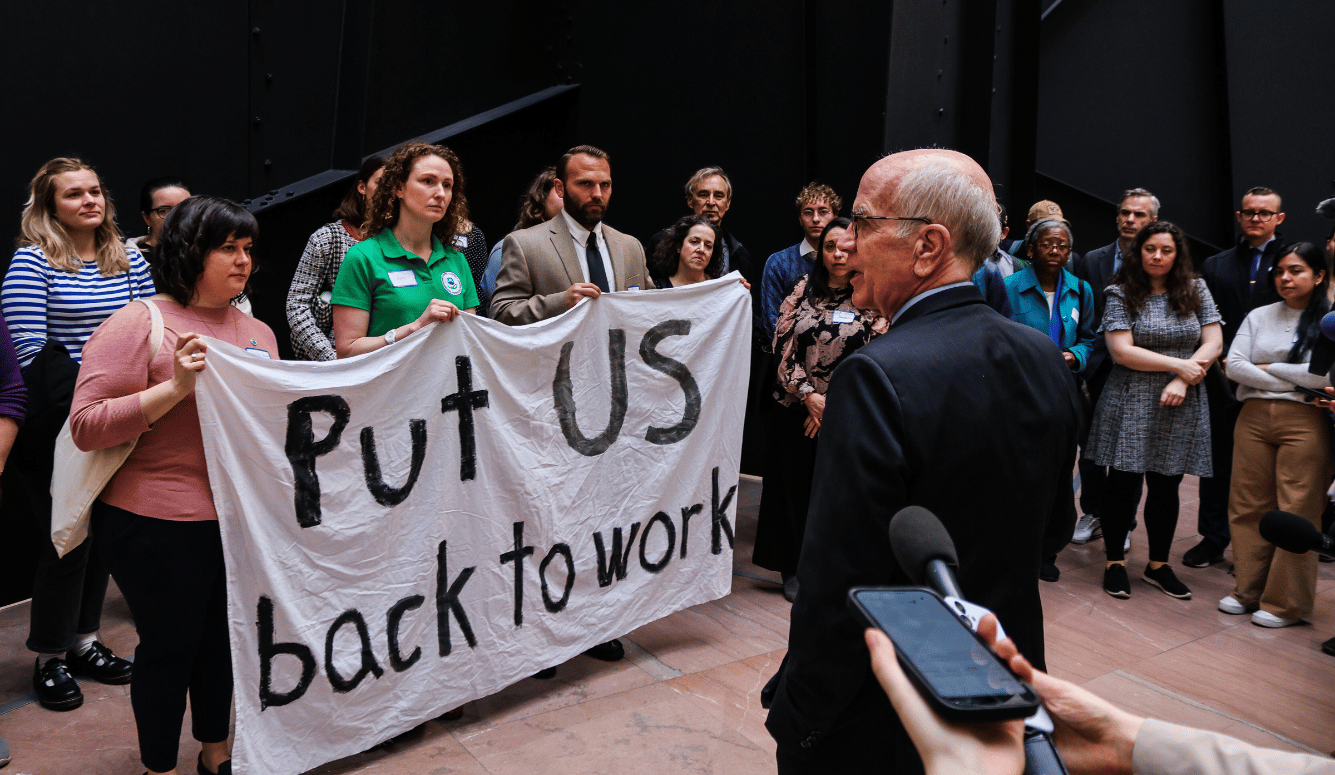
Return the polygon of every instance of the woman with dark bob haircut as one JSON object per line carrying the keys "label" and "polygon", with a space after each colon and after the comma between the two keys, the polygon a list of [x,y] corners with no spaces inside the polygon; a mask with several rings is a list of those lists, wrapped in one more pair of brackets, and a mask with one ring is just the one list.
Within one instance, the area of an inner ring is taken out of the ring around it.
{"label": "woman with dark bob haircut", "polygon": [[1123,547],[1140,499],[1142,479],[1147,490],[1144,518],[1149,547],[1149,562],[1141,578],[1173,598],[1190,599],[1191,592],[1166,565],[1178,518],[1178,489],[1184,474],[1207,477],[1228,461],[1212,461],[1207,400],[1201,385],[1211,364],[1222,352],[1221,318],[1203,280],[1194,274],[1183,231],[1171,223],[1157,220],[1140,231],[1107,293],[1102,325],[1109,350],[1115,364],[1093,414],[1085,456],[1101,466],[1110,466],[1101,510],[1107,560],[1102,588],[1117,599],[1132,596]]}
{"label": "woman with dark bob haircut", "polygon": [[457,155],[445,147],[414,141],[397,149],[387,161],[379,183],[369,203],[366,221],[361,230],[364,240],[349,250],[340,268],[332,293],[334,337],[338,357],[344,358],[371,352],[413,334],[431,323],[451,321],[462,311],[474,312],[479,299],[465,255],[433,234],[439,223],[444,234],[456,234],[467,217],[467,204],[462,191],[463,180]]}
{"label": "woman with dark bob haircut", "polygon": [[690,215],[681,218],[668,228],[656,246],[650,262],[651,277],[658,288],[678,287],[720,277],[723,269],[722,235],[718,226],[702,216]]}
{"label": "woman with dark bob haircut", "polygon": [[278,343],[267,325],[235,309],[229,302],[246,290],[252,268],[251,249],[258,230],[254,217],[235,202],[195,195],[173,208],[164,224],[153,269],[159,293],[153,300],[165,326],[157,354],[151,351],[152,314],[147,304],[129,304],[111,316],[87,342],[70,419],[73,441],[84,450],[107,448],[138,438],[138,444],[93,505],[91,533],[133,615],[139,637],[130,683],[141,758],[150,773],[175,773],[187,694],[190,700],[193,736],[203,744],[196,770],[205,775],[230,772],[228,739],[232,695],[223,556],[218,519],[212,497],[194,391],[197,375],[207,368],[206,335],[261,356],[275,357]]}

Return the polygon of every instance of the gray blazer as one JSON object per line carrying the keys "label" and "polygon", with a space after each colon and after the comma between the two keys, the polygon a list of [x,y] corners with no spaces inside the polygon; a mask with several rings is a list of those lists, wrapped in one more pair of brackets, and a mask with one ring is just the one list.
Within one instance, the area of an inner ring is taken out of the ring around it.
{"label": "gray blazer", "polygon": [[[564,294],[571,285],[586,281],[565,219],[559,216],[544,223],[509,234],[503,241],[501,264],[490,306],[491,317],[509,325],[523,325],[559,315],[568,309]],[[614,290],[621,291],[634,287],[645,289],[654,287],[648,276],[644,251],[639,241],[604,224],[603,235],[607,244],[613,270],[612,285]]]}

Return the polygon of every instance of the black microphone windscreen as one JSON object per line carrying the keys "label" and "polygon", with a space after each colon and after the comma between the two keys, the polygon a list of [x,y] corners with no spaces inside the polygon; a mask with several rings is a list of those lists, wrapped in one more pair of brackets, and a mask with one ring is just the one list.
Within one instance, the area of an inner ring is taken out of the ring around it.
{"label": "black microphone windscreen", "polygon": [[1317,214],[1328,219],[1335,219],[1335,198],[1330,198],[1319,203],[1316,208]]}
{"label": "black microphone windscreen", "polygon": [[924,584],[923,574],[929,560],[941,560],[953,568],[958,566],[958,560],[953,541],[942,523],[931,511],[919,506],[909,506],[902,509],[892,517],[889,527],[889,539],[896,559],[901,567],[910,577],[915,584]]}
{"label": "black microphone windscreen", "polygon": [[1286,551],[1297,553],[1304,553],[1322,547],[1322,535],[1318,528],[1302,517],[1288,512],[1272,510],[1265,513],[1259,524],[1260,534],[1265,540]]}

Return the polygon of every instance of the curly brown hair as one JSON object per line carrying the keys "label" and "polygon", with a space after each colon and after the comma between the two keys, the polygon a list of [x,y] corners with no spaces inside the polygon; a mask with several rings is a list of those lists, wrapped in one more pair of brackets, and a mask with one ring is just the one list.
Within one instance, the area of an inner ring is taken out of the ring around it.
{"label": "curly brown hair", "polygon": [[555,166],[548,166],[537,175],[521,200],[518,217],[518,229],[524,229],[546,221],[545,202],[553,187],[557,176],[557,170]]}
{"label": "curly brown hair", "polygon": [[1132,319],[1136,318],[1152,290],[1149,277],[1143,267],[1143,248],[1148,239],[1158,234],[1169,234],[1174,242],[1176,252],[1173,265],[1165,279],[1169,308],[1180,318],[1198,313],[1202,300],[1195,282],[1197,276],[1194,271],[1184,232],[1176,225],[1166,221],[1154,221],[1143,228],[1136,237],[1129,255],[1124,256],[1122,265],[1113,282],[1122,288],[1129,314]]}
{"label": "curly brown hair", "polygon": [[449,148],[417,141],[406,143],[395,151],[386,163],[374,196],[368,204],[365,223],[360,227],[363,239],[369,239],[385,229],[395,226],[399,218],[400,198],[396,194],[397,190],[406,184],[417,160],[426,155],[437,155],[449,164],[454,178],[451,200],[442,219],[433,233],[457,234],[461,225],[468,221],[468,209],[465,194],[465,180],[458,157]]}
{"label": "curly brown hair", "polygon": [[691,214],[681,218],[665,231],[649,260],[651,275],[657,284],[658,278],[669,278],[677,272],[680,264],[680,253],[691,229],[696,226],[704,226],[714,231],[714,245],[710,261],[705,270],[706,279],[716,279],[722,275],[724,250],[722,244],[723,238],[719,227],[702,216]]}

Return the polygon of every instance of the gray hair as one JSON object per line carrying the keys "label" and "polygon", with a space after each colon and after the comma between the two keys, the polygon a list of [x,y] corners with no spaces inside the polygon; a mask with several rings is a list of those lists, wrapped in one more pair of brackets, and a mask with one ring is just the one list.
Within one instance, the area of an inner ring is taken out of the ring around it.
{"label": "gray hair", "polygon": [[[921,217],[946,227],[952,238],[955,256],[966,265],[971,274],[981,267],[985,258],[993,254],[1000,240],[1000,227],[994,194],[981,186],[964,171],[952,164],[933,160],[929,157],[917,161],[899,180],[894,197],[895,208],[901,217]],[[922,224],[914,221],[900,221],[898,232],[899,237],[907,237]]]}
{"label": "gray hair", "polygon": [[1074,237],[1070,224],[1063,220],[1052,218],[1044,218],[1034,223],[1029,229],[1025,236],[1023,244],[1026,250],[1033,248],[1037,243],[1040,234],[1049,229],[1057,228],[1063,230],[1066,234],[1072,250],[1074,249]]}
{"label": "gray hair", "polygon": [[721,177],[726,188],[727,197],[730,201],[733,192],[730,179],[721,167],[711,166],[700,169],[694,173],[685,185],[686,199],[689,205],[693,200],[695,195],[695,190],[705,179],[715,176]]}
{"label": "gray hair", "polygon": [[1124,191],[1121,197],[1118,201],[1119,205],[1128,198],[1133,197],[1144,197],[1150,199],[1150,213],[1152,217],[1157,218],[1160,210],[1160,200],[1149,191],[1143,188],[1135,188]]}

